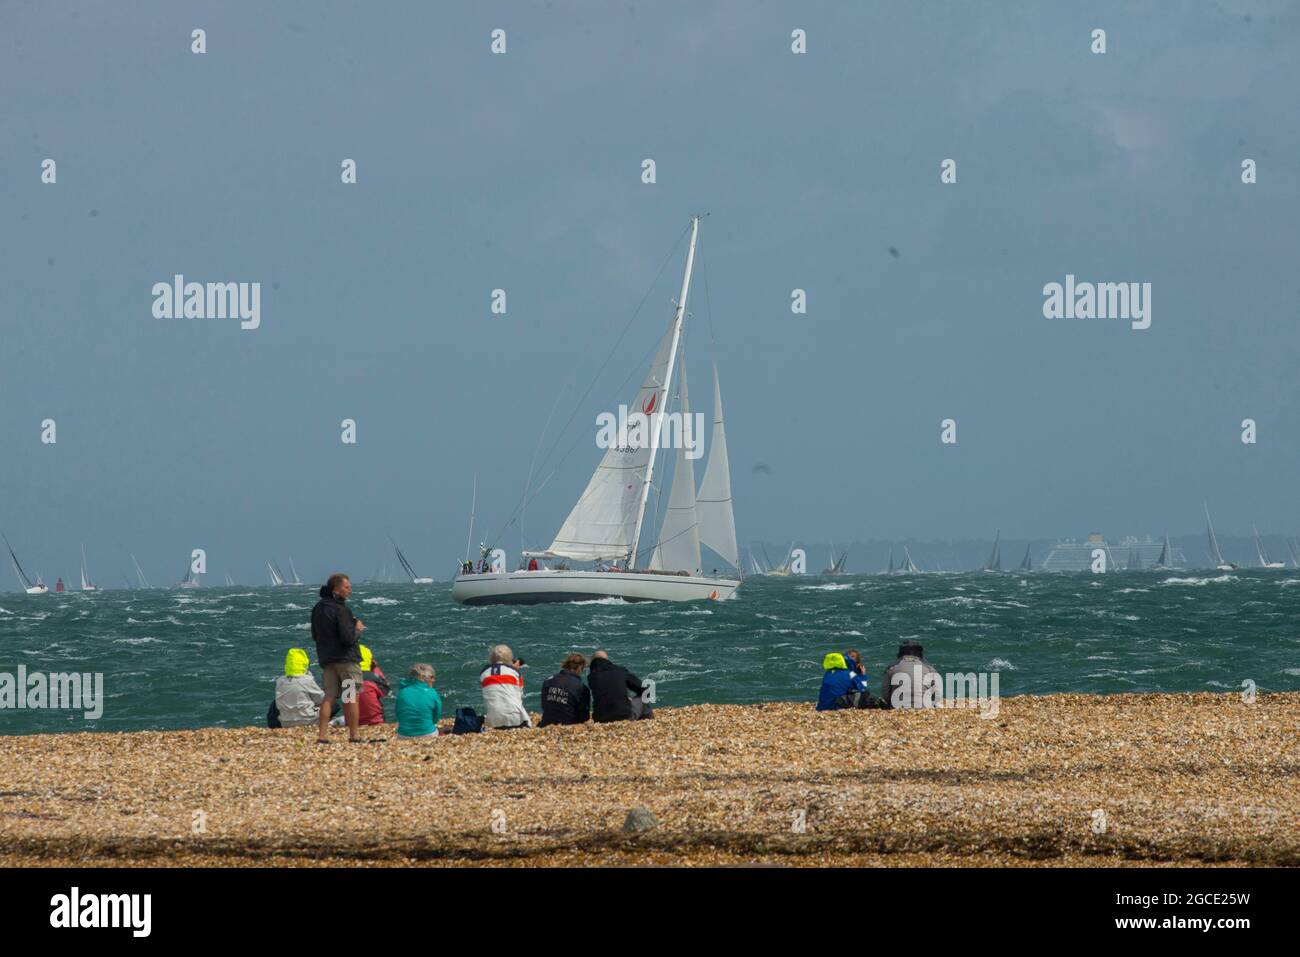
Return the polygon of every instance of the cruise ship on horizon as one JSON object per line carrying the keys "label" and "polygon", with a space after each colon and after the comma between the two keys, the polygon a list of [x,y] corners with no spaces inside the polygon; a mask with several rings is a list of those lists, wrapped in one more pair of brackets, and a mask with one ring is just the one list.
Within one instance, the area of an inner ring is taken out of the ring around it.
{"label": "cruise ship on horizon", "polygon": [[1186,567],[1186,558],[1182,549],[1148,536],[1141,539],[1130,535],[1113,547],[1100,533],[1092,533],[1085,540],[1065,539],[1054,544],[1040,566],[1042,571],[1091,571],[1093,550],[1100,548],[1106,553],[1106,571],[1120,571],[1131,567],[1150,569]]}

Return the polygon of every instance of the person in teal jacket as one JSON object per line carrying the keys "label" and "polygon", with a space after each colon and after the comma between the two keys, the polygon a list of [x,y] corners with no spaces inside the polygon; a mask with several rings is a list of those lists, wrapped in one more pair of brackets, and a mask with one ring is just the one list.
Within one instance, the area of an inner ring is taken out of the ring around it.
{"label": "person in teal jacket", "polygon": [[410,738],[427,736],[437,734],[437,725],[442,716],[442,701],[433,686],[436,676],[434,668],[426,663],[418,663],[412,666],[408,675],[400,684],[396,697],[397,737]]}

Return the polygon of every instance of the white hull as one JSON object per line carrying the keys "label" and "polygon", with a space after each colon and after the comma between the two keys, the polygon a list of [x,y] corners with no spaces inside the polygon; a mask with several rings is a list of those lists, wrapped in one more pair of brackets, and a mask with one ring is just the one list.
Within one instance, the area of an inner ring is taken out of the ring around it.
{"label": "white hull", "polygon": [[25,588],[26,594],[35,595],[47,594],[49,590],[47,586],[39,585]]}
{"label": "white hull", "polygon": [[418,577],[411,580],[411,584],[433,584],[435,580],[431,577]]}
{"label": "white hull", "polygon": [[452,584],[452,596],[459,602],[473,605],[496,604],[531,604],[598,600],[617,597],[627,601],[675,601],[724,600],[730,597],[740,585],[739,580],[631,572],[564,571],[548,569],[544,570],[465,575],[458,576]]}

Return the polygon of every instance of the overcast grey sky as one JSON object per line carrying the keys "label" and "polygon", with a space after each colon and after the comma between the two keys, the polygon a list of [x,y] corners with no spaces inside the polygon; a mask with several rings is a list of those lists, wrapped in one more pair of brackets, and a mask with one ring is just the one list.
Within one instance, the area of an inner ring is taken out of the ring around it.
{"label": "overcast grey sky", "polygon": [[[1196,532],[1207,499],[1221,533],[1300,530],[1297,304],[1300,300],[1300,13],[1295,3],[1107,4],[981,3],[8,3],[0,32],[0,523],[29,566],[68,576],[83,539],[105,584],[119,584],[125,547],[159,580],[179,579],[192,546],[208,549],[210,573],[260,580],[265,558],[293,555],[303,574],[374,571],[389,527],[423,572],[445,577],[464,546],[473,470],[479,471],[479,525],[495,528],[512,512],[558,389],[555,427],[566,420],[648,288],[651,297],[572,427],[589,433],[527,512],[529,544],[546,545],[598,462],[594,419],[661,334],[680,275],[682,251],[650,287],[692,212],[700,212],[709,307],[697,282],[688,336],[697,404],[707,409],[707,360],[721,364],[740,539],[956,538]],[[261,282],[261,326],[152,318],[152,285],[179,272],[189,280]],[[1043,318],[1043,286],[1070,273],[1082,280],[1152,282],[1152,325]],[[940,420],[958,421],[958,444],[940,445]],[[790,313],[791,289],[807,289],[808,315]],[[342,418],[358,421],[357,446],[339,442]],[[490,291],[507,290],[507,316],[490,314]],[[358,161],[358,184],[340,183],[342,159]],[[1242,445],[1240,422],[1257,419],[1258,443]],[[957,184],[940,184],[943,159],[957,160]],[[1242,159],[1258,162],[1258,183],[1241,184]],[[57,420],[57,445],[39,441],[44,418]],[[1090,53],[1091,30],[1106,29],[1107,53]],[[507,53],[489,52],[492,29],[506,30]],[[641,183],[642,159],[657,161],[657,184]],[[807,54],[790,52],[794,28],[807,30]],[[43,159],[57,160],[57,184],[41,183]],[[192,29],[206,29],[207,53],[191,53]]]}

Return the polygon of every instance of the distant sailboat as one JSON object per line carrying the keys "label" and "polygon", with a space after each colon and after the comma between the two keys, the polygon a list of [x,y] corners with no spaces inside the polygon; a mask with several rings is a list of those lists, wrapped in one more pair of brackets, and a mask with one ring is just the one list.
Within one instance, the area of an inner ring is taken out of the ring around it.
{"label": "distant sailboat", "polygon": [[233,587],[235,584],[232,578],[227,571],[224,576],[225,578],[225,583],[227,587]]}
{"label": "distant sailboat", "polygon": [[995,540],[992,551],[983,568],[984,571],[1001,572],[1000,539],[1000,530],[995,533]]}
{"label": "distant sailboat", "polygon": [[408,576],[412,584],[432,584],[434,580],[430,577],[422,577],[417,574],[411,564],[396,543],[392,542],[395,551],[399,562]]}
{"label": "distant sailboat", "polygon": [[891,575],[895,573],[894,550],[892,546],[890,548],[888,562],[888,567],[885,573]]}
{"label": "distant sailboat", "polygon": [[82,560],[80,572],[81,582],[81,591],[86,592],[90,592],[101,591],[100,587],[94,584],[88,573],[84,543],[81,543]]}
{"label": "distant sailboat", "polygon": [[289,556],[289,562],[291,570],[292,578],[288,583],[297,586],[301,586],[304,584],[297,572],[291,556]]}
{"label": "distant sailboat", "polygon": [[1285,567],[1284,563],[1279,561],[1277,562],[1271,560],[1262,546],[1262,542],[1258,531],[1256,527],[1252,526],[1257,554],[1258,563],[1260,568],[1269,569],[1281,569]]}
{"label": "distant sailboat", "polygon": [[911,557],[907,546],[904,546],[904,560],[899,569],[901,573],[908,574],[920,573],[921,569],[914,563]]}
{"label": "distant sailboat", "polygon": [[198,577],[192,570],[192,565],[187,565],[186,573],[183,579],[177,583],[176,587],[182,589],[196,589],[201,587]]}
{"label": "distant sailboat", "polygon": [[830,545],[831,566],[824,570],[822,574],[826,576],[840,576],[846,574],[845,568],[847,559],[848,551],[847,549],[837,558],[835,554],[835,549],[832,541]]}
{"label": "distant sailboat", "polygon": [[1290,552],[1293,567],[1300,567],[1300,546],[1295,539],[1287,539],[1288,548]]}
{"label": "distant sailboat", "polygon": [[131,554],[131,558],[141,587],[147,589],[152,587],[145,576],[134,554]]}
{"label": "distant sailboat", "polygon": [[10,553],[13,568],[26,594],[35,595],[47,594],[49,590],[40,579],[39,573],[35,582],[27,577],[6,537],[0,533]]}
{"label": "distant sailboat", "polygon": [[1172,567],[1172,554],[1169,540],[1167,532],[1164,537],[1161,551],[1153,567],[1160,570],[1168,569]]}
{"label": "distant sailboat", "polygon": [[783,577],[787,577],[792,574],[791,567],[794,555],[794,544],[793,540],[787,550],[787,557],[784,563],[779,567],[771,567],[765,574],[769,576]]}
{"label": "distant sailboat", "polygon": [[275,561],[271,560],[266,563],[270,575],[272,587],[276,587],[285,586],[285,581],[283,575]]}
{"label": "distant sailboat", "polygon": [[1021,563],[1018,567],[1018,570],[1024,572],[1032,571],[1031,552],[1031,546],[1027,544],[1025,553]]}
{"label": "distant sailboat", "polygon": [[1205,505],[1205,512],[1207,520],[1207,531],[1209,552],[1212,563],[1216,570],[1227,571],[1237,569],[1238,565],[1224,560],[1219,548],[1208,509],[1208,505]]}

